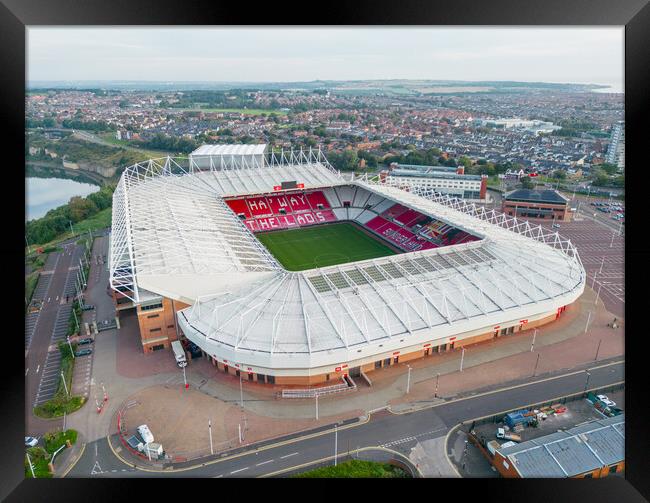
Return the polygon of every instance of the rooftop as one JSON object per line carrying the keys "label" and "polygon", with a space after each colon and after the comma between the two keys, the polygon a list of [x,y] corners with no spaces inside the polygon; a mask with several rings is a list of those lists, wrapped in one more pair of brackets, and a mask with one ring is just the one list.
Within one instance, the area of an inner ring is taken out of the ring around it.
{"label": "rooftop", "polygon": [[216,145],[211,145],[207,144],[201,146],[192,152],[189,156],[213,156],[236,155],[264,155],[268,144],[238,144]]}
{"label": "rooftop", "polygon": [[543,203],[566,204],[569,200],[555,190],[543,190],[521,189],[517,189],[511,192],[510,192],[505,195],[505,200],[508,201],[536,202]]}
{"label": "rooftop", "polygon": [[524,442],[504,449],[498,449],[499,453],[510,460],[522,477],[570,477],[582,474],[605,466],[612,465],[624,460],[624,450],[625,436],[624,427],[625,421],[624,414],[595,421]]}

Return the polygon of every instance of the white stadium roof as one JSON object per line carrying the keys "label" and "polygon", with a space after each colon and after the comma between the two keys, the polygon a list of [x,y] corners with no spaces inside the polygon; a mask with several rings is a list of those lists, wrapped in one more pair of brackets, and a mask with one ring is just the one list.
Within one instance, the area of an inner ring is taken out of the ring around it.
{"label": "white stadium roof", "polygon": [[[345,181],[319,152],[273,155],[260,166],[201,170],[186,160],[165,159],[138,164],[124,171],[114,195],[110,269],[112,286],[139,303],[151,292],[193,305],[179,312],[179,323],[185,335],[211,355],[259,368],[312,369],[465,333],[514,320],[533,318],[575,301],[584,291],[585,272],[574,246],[569,241],[540,227],[445,196],[428,193],[417,194],[367,180]],[[353,184],[447,222],[483,238],[479,241],[298,272],[286,271],[226,205],[223,196],[272,192],[273,186],[289,179],[305,183],[305,189]]]}
{"label": "white stadium roof", "polygon": [[226,144],[224,145],[202,145],[191,153],[190,156],[214,156],[247,155],[261,155],[265,153],[268,144]]}

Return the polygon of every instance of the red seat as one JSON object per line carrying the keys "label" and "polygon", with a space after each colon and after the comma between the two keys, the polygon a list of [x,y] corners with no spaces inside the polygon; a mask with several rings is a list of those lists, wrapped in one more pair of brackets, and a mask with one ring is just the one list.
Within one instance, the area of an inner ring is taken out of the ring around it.
{"label": "red seat", "polygon": [[326,209],[331,207],[322,191],[317,191],[313,192],[307,194],[307,198],[312,209],[318,210],[318,204],[321,204]]}
{"label": "red seat", "polygon": [[251,215],[256,217],[263,216],[272,216],[273,212],[268,202],[265,197],[253,197],[245,199],[250,211]]}
{"label": "red seat", "polygon": [[291,208],[294,213],[306,212],[311,210],[307,198],[304,193],[294,193],[292,194],[288,194],[285,196]]}
{"label": "red seat", "polygon": [[244,214],[246,218],[249,218],[251,215],[249,210],[244,199],[233,199],[225,201],[235,214]]}
{"label": "red seat", "polygon": [[284,209],[285,213],[288,214],[292,212],[292,208],[284,195],[275,195],[273,196],[269,196],[266,198],[270,206],[271,210],[274,215],[281,215],[280,209]]}

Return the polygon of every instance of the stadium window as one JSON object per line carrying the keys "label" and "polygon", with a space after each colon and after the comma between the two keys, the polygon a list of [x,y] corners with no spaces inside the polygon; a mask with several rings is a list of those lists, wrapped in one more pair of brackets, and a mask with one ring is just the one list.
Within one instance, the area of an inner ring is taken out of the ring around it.
{"label": "stadium window", "polygon": [[380,360],[376,361],[375,360],[374,368],[377,369],[381,368],[382,364],[382,361]]}
{"label": "stadium window", "polygon": [[590,472],[590,473],[585,474],[584,477],[585,478],[591,478],[593,477],[593,473]]}
{"label": "stadium window", "polygon": [[322,203],[318,203],[317,206],[317,207],[319,210],[323,210],[324,209],[324,205]]}
{"label": "stadium window", "polygon": [[160,350],[164,348],[164,345],[162,344],[158,345],[155,345],[151,347],[152,351],[155,351]]}
{"label": "stadium window", "polygon": [[285,215],[286,213],[286,209],[284,208],[280,208],[279,211],[279,213]]}
{"label": "stadium window", "polygon": [[152,304],[144,306],[141,306],[140,309],[141,311],[145,311],[150,310],[162,308],[163,306],[162,302],[160,303]]}
{"label": "stadium window", "polygon": [[618,465],[611,465],[608,472],[609,474],[614,473],[616,473],[618,470]]}
{"label": "stadium window", "polygon": [[167,328],[169,329],[174,328],[175,325],[171,324],[173,325],[168,325]]}
{"label": "stadium window", "polygon": [[270,384],[275,384],[275,377],[271,375],[270,375],[268,376],[267,377],[267,382]]}
{"label": "stadium window", "polygon": [[329,381],[330,379],[330,374],[326,374],[326,381]]}
{"label": "stadium window", "polygon": [[502,336],[507,334],[507,329],[505,328],[503,329],[501,329],[501,334]]}
{"label": "stadium window", "polygon": [[345,208],[349,208],[350,206],[350,201],[344,201],[343,203],[343,207]]}
{"label": "stadium window", "polygon": [[392,359],[388,358],[384,360],[384,365],[382,366],[386,367],[391,365],[391,360]]}
{"label": "stadium window", "polygon": [[161,331],[161,328],[153,328],[155,329],[150,329],[150,333],[159,332]]}
{"label": "stadium window", "polygon": [[159,317],[159,314],[155,314],[151,315],[148,315],[147,317],[148,319],[152,318],[156,318]]}
{"label": "stadium window", "polygon": [[239,377],[240,375],[240,371],[238,368],[235,372],[236,376]]}

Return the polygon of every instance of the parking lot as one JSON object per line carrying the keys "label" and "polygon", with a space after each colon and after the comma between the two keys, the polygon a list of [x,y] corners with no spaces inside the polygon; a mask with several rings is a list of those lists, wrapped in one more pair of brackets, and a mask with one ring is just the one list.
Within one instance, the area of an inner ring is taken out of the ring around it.
{"label": "parking lot", "polygon": [[[562,429],[569,429],[586,422],[605,418],[605,416],[595,409],[593,405],[585,399],[578,399],[565,403],[566,411],[560,414],[551,415],[541,421],[537,427],[528,427],[518,433],[523,442],[550,434]],[[453,454],[450,458],[463,477],[499,477],[499,475],[479,449],[468,440],[466,444],[468,426],[458,430],[449,441]],[[475,425],[474,430],[478,438],[482,437],[487,441],[496,440],[496,429],[503,426],[503,423],[486,422],[488,423]],[[610,399],[615,401],[618,407],[624,409],[624,389],[606,394]],[[502,444],[506,440],[497,440]]]}
{"label": "parking lot", "polygon": [[624,241],[625,227],[618,224],[610,224],[589,217],[579,212],[571,222],[561,222],[559,228],[553,228],[550,222],[540,224],[550,231],[557,232],[565,238],[570,239],[577,249],[587,275],[587,285],[595,291],[604,303],[607,310],[620,318],[624,317],[625,294],[624,267]]}
{"label": "parking lot", "polygon": [[43,367],[41,372],[41,376],[39,385],[34,404],[34,407],[46,402],[53,397],[57,389],[60,377],[61,359],[61,353],[57,350],[48,353]]}
{"label": "parking lot", "polygon": [[[58,348],[58,344],[66,341],[74,299],[77,289],[77,277],[79,270],[79,261],[83,255],[84,247],[69,244],[64,246],[64,251],[50,254],[34,294],[34,299],[42,299],[42,304],[47,307],[50,322],[39,328],[40,311],[27,316],[26,321],[26,350],[31,344],[31,340],[36,329],[51,330],[48,338],[43,337],[41,343],[44,347],[47,339],[47,346],[45,358],[42,365],[37,365],[33,372],[39,379],[38,385],[33,404],[35,406],[40,405],[53,397],[57,389],[60,377],[61,367],[61,356]],[[75,373],[78,368],[85,385],[85,376],[91,372],[92,356],[82,357],[75,364]],[[65,280],[57,284],[56,288],[50,288],[55,273],[61,277],[65,274]],[[73,393],[75,388],[81,388],[75,377],[73,384],[73,390],[68,390]],[[67,258],[64,262],[59,261],[63,257]]]}

